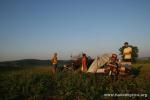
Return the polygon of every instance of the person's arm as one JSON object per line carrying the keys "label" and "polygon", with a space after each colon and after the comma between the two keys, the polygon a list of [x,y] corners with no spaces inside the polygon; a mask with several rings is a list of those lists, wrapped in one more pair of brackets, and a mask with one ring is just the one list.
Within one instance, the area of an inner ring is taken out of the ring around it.
{"label": "person's arm", "polygon": [[55,59],[55,63],[57,64],[57,57],[53,58]]}
{"label": "person's arm", "polygon": [[125,47],[123,50],[123,55],[127,54],[125,52]]}
{"label": "person's arm", "polygon": [[115,65],[111,64],[106,64],[109,66],[115,67]]}
{"label": "person's arm", "polygon": [[132,53],[132,48],[130,46],[130,53]]}
{"label": "person's arm", "polygon": [[53,65],[54,59],[54,58],[51,58],[51,62]]}
{"label": "person's arm", "polygon": [[123,50],[123,55],[127,55],[132,53],[132,48],[130,47],[126,49],[128,50],[127,51]]}

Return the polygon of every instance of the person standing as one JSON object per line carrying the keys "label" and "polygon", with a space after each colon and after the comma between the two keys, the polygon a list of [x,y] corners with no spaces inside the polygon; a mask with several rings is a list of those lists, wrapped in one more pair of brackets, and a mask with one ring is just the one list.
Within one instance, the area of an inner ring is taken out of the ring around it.
{"label": "person standing", "polygon": [[58,59],[57,58],[57,53],[54,53],[54,55],[51,60],[52,66],[53,68],[52,69],[53,73],[55,73],[57,68]]}
{"label": "person standing", "polygon": [[123,54],[125,63],[126,62],[131,62],[132,56],[132,49],[129,45],[128,42],[125,42],[124,45]]}
{"label": "person standing", "polygon": [[82,56],[82,66],[81,71],[86,72],[87,70],[87,58],[85,53],[83,53]]}

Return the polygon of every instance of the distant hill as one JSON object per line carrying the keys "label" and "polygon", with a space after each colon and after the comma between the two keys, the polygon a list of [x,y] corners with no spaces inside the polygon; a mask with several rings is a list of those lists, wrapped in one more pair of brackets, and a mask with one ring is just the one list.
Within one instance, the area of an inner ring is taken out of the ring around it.
{"label": "distant hill", "polygon": [[[30,59],[25,59],[21,60],[11,61],[0,62],[0,67],[16,67],[29,66],[51,66],[50,60],[44,60]],[[69,61],[65,60],[59,60],[58,63],[59,65],[57,66],[61,66],[66,63],[69,63]]]}
{"label": "distant hill", "polygon": [[150,57],[141,57],[137,59],[138,64],[139,63],[144,63],[142,64],[146,63],[150,63]]}
{"label": "distant hill", "polygon": [[150,60],[150,57],[140,57],[139,60]]}

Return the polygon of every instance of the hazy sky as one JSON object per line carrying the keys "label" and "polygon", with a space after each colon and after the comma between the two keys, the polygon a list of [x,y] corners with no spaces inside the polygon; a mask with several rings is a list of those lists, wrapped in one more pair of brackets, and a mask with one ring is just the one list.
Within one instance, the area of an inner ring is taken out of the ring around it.
{"label": "hazy sky", "polygon": [[54,52],[58,52],[59,56],[59,59],[68,59],[72,53],[74,55],[85,51],[88,55],[95,57],[94,56],[109,52],[113,52],[118,53],[118,49],[122,46],[125,41],[128,41],[130,44],[138,46],[140,51],[139,53],[141,57],[146,56],[150,56],[150,0],[0,0],[0,61],[10,60],[25,59],[30,59],[28,58],[37,59],[50,59],[50,57]]}

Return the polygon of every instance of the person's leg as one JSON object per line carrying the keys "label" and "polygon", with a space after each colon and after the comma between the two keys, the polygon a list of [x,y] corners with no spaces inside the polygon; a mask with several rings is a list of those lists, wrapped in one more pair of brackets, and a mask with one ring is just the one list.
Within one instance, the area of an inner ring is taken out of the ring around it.
{"label": "person's leg", "polygon": [[55,71],[55,67],[53,63],[52,68],[52,72],[54,75]]}
{"label": "person's leg", "polygon": [[54,74],[56,71],[57,64],[53,64],[53,67],[52,70]]}
{"label": "person's leg", "polygon": [[119,70],[118,65],[116,68],[116,80],[118,80]]}
{"label": "person's leg", "polygon": [[57,64],[55,64],[55,73],[57,70]]}

